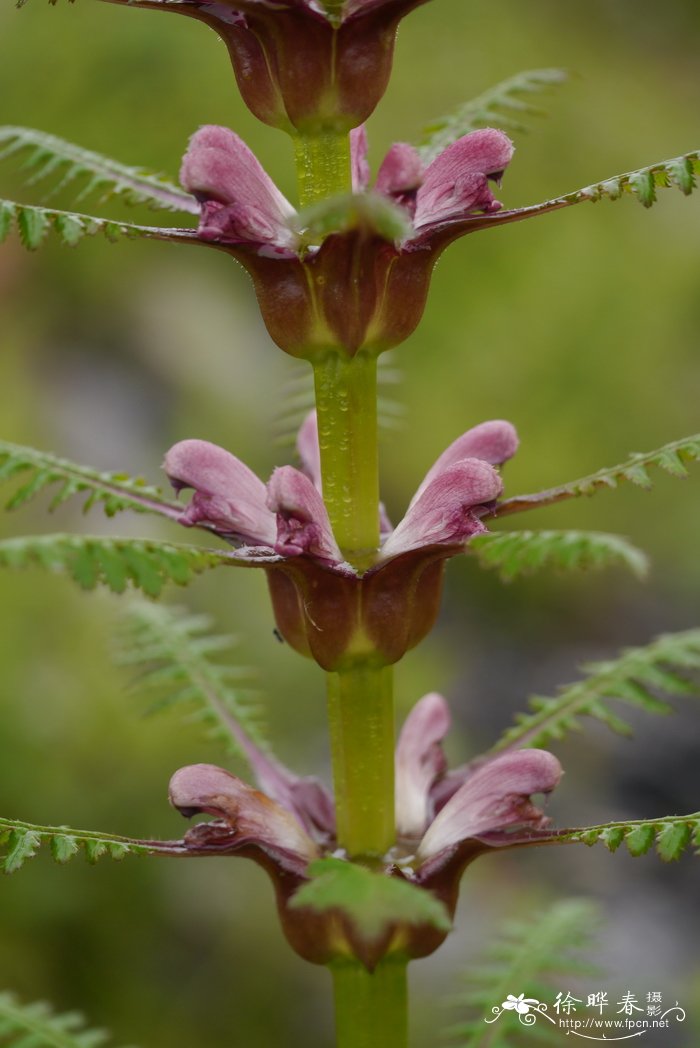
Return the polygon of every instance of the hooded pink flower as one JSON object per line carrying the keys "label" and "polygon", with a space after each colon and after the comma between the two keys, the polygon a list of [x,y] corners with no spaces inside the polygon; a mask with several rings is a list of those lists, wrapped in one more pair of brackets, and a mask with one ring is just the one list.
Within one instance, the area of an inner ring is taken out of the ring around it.
{"label": "hooded pink flower", "polygon": [[[397,845],[385,859],[387,874],[404,878],[436,894],[454,914],[460,878],[466,865],[484,851],[547,839],[548,821],[531,800],[532,795],[552,792],[561,778],[561,767],[554,756],[542,750],[519,750],[484,759],[448,775],[441,745],[450,723],[448,706],[442,696],[430,693],[418,702],[403,725],[396,751],[396,803]],[[272,876],[283,926],[292,946],[308,960],[327,964],[338,949],[338,924],[342,931],[344,922],[318,915],[313,919],[288,907],[289,898],[306,880],[308,864],[325,854],[336,853],[334,810],[331,796],[317,780],[299,778],[263,753],[238,729],[260,789],[255,789],[224,769],[209,765],[193,765],[177,771],[170,783],[170,802],[187,817],[204,811],[217,821],[198,825],[184,837],[185,854],[242,854],[256,860]],[[433,951],[444,938],[444,931],[402,928],[398,939],[411,956],[423,956]],[[349,926],[343,930],[355,951],[371,969],[391,945],[393,937],[363,944]]]}
{"label": "hooded pink flower", "polygon": [[426,0],[348,0],[344,3],[324,3],[316,0],[140,0],[108,0],[125,6],[181,13],[204,23],[218,34],[227,47],[243,99],[255,115],[265,123],[292,132],[312,133],[324,128],[334,133],[345,133],[369,117],[385,91],[391,70],[396,29],[402,17]]}
{"label": "hooded pink flower", "polygon": [[303,470],[286,465],[275,470],[266,485],[231,453],[206,441],[184,440],[168,450],[163,468],[176,489],[193,488],[192,500],[179,517],[180,524],[205,528],[232,542],[241,544],[231,561],[262,567],[267,571],[278,628],[295,649],[313,657],[326,669],[336,668],[344,658],[372,652],[381,655],[387,663],[396,661],[430,630],[438,610],[444,560],[463,551],[468,540],[486,530],[481,517],[492,508],[503,487],[496,467],[511,457],[518,446],[514,428],[504,420],[484,423],[463,434],[439,457],[418,488],[401,522],[394,529],[383,514],[382,541],[373,566],[361,576],[346,562],[336,542],[321,493],[320,460],[315,413],[310,414],[299,432],[298,447]]}
{"label": "hooded pink flower", "polygon": [[[293,355],[314,357],[318,351],[334,347],[352,356],[362,346],[381,351],[405,339],[416,326],[424,308],[432,267],[443,248],[473,224],[497,213],[501,207],[492,192],[488,181],[499,181],[512,156],[514,147],[506,135],[494,128],[475,131],[457,140],[426,167],[417,150],[403,142],[392,146],[379,169],[372,195],[367,193],[369,179],[364,128],[351,133],[354,204],[344,216],[345,229],[320,238],[320,244],[306,245],[299,217],[240,138],[228,129],[205,125],[192,138],[179,174],[183,187],[201,203],[198,239],[232,254],[250,271],[266,325],[276,344]],[[381,219],[382,208],[405,226],[407,235],[399,242],[389,239]]]}

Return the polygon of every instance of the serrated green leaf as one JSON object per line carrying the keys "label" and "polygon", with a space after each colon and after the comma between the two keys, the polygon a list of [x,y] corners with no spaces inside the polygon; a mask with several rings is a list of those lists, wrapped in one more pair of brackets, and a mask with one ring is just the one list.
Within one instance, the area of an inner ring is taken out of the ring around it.
{"label": "serrated green leaf", "polygon": [[503,1014],[496,1025],[484,1024],[484,1017],[510,994],[520,993],[541,1001],[572,976],[599,974],[584,961],[600,923],[598,910],[588,901],[572,899],[558,902],[548,908],[537,907],[536,912],[520,919],[511,918],[502,923],[496,934],[489,933],[482,955],[469,969],[464,978],[465,989],[449,1004],[459,1007],[463,1017],[446,1031],[449,1042],[457,1048],[513,1048],[520,1043],[516,1030],[523,1030],[516,1014]]}
{"label": "serrated green leaf", "polygon": [[543,115],[541,111],[530,103],[529,98],[536,94],[540,94],[564,83],[568,77],[562,69],[540,69],[521,72],[494,86],[476,98],[460,106],[455,112],[437,119],[424,131],[425,137],[419,149],[426,164],[460,137],[480,127],[494,126],[510,132],[522,132],[528,130],[523,118]]}
{"label": "serrated green leaf", "polygon": [[518,532],[494,532],[472,538],[467,549],[474,552],[483,567],[496,569],[505,582],[544,568],[559,570],[576,570],[599,569],[614,565],[623,565],[638,577],[643,577],[648,569],[647,557],[623,537],[599,532],[567,531],[522,531]]}
{"label": "serrated green leaf", "polygon": [[37,854],[42,844],[48,843],[53,860],[62,864],[71,860],[82,850],[89,862],[95,862],[104,855],[118,861],[129,855],[160,854],[180,856],[182,852],[179,842],[146,841],[92,831],[82,831],[64,826],[54,827],[37,825],[16,820],[0,818],[0,850],[5,853],[0,859],[0,869],[7,873],[14,873],[28,860]]}
{"label": "serrated green leaf", "polygon": [[678,860],[690,842],[692,831],[691,825],[685,822],[668,822],[661,827],[656,840],[656,850],[661,859],[666,862]]}
{"label": "serrated green leaf", "polygon": [[229,751],[248,761],[250,745],[263,752],[266,748],[259,695],[251,686],[251,672],[246,666],[220,662],[218,657],[235,646],[234,638],[211,635],[212,621],[208,616],[190,614],[183,608],[140,602],[129,606],[121,633],[119,661],[138,670],[137,687],[153,697],[150,713],[175,707],[195,712],[206,725],[208,736],[222,742]]}
{"label": "serrated green leaf", "polygon": [[57,192],[69,185],[79,188],[78,200],[95,191],[101,191],[103,199],[115,194],[128,204],[145,204],[149,207],[198,214],[199,206],[193,197],[178,186],[160,176],[136,167],[130,167],[52,135],[31,128],[6,126],[0,128],[0,159],[16,156],[24,157],[23,169],[31,174],[28,182],[33,185],[57,174],[61,177],[52,192]]}
{"label": "serrated green leaf", "polygon": [[516,724],[506,731],[491,752],[519,746],[541,746],[553,739],[558,739],[577,726],[577,719],[583,716],[599,719],[612,729],[624,734],[630,734],[629,726],[609,709],[610,701],[620,701],[648,712],[663,715],[672,711],[672,707],[653,692],[657,689],[675,695],[697,695],[700,691],[700,682],[693,677],[687,678],[678,671],[700,673],[700,629],[660,636],[645,647],[625,649],[618,659],[590,664],[581,668],[588,674],[586,679],[564,687],[556,698],[533,697],[529,702],[530,712],[516,715]]}
{"label": "serrated green leaf", "polygon": [[392,925],[429,925],[445,932],[451,930],[451,922],[445,906],[429,892],[397,877],[370,870],[360,865],[335,858],[323,858],[312,863],[309,868],[310,881],[303,885],[292,897],[289,905],[294,909],[308,908],[318,912],[339,911],[354,926],[361,938],[371,941],[378,940]]}
{"label": "serrated green leaf", "polygon": [[625,836],[624,828],[618,826],[614,826],[604,830],[600,835],[599,839],[611,852],[615,852],[623,841]]}
{"label": "serrated green leaf", "polygon": [[43,241],[50,227],[49,217],[45,210],[41,208],[24,206],[17,206],[16,213],[16,219],[21,241],[25,247],[31,250],[37,249]]}
{"label": "serrated green leaf", "polygon": [[629,852],[632,856],[637,857],[646,853],[653,845],[655,838],[655,827],[648,823],[642,823],[629,831],[625,837],[625,842]]}
{"label": "serrated green leaf", "polygon": [[14,205],[6,201],[0,201],[0,243],[4,242],[11,230],[15,217],[15,209]]}
{"label": "serrated green leaf", "polygon": [[41,844],[41,838],[33,830],[13,829],[9,835],[7,854],[4,859],[2,865],[3,872],[7,874],[13,873],[20,869],[27,860],[35,856]]}
{"label": "serrated green leaf", "polygon": [[648,169],[643,169],[638,171],[632,172],[629,176],[629,184],[632,190],[637,196],[642,205],[650,208],[656,199],[654,173]]}
{"label": "serrated green leaf", "polygon": [[174,242],[200,242],[195,229],[181,229],[166,227],[150,227],[127,222],[117,222],[76,212],[70,212],[4,200],[0,200],[1,229],[6,237],[13,219],[16,225],[23,245],[32,250],[39,247],[50,230],[54,231],[66,246],[74,246],[86,236],[92,236],[101,233],[112,242],[128,237],[162,240]]}
{"label": "serrated green leaf", "polygon": [[83,1015],[77,1012],[57,1014],[44,1002],[23,1004],[12,994],[4,992],[0,994],[0,1042],[8,1048],[98,1048],[111,1039],[105,1031],[87,1028]]}
{"label": "serrated green leaf", "polygon": [[616,488],[619,483],[625,480],[647,489],[652,485],[648,470],[655,467],[677,477],[684,477],[688,474],[684,464],[700,460],[700,433],[670,443],[647,453],[637,453],[621,464],[603,469],[586,477],[534,494],[518,496],[502,501],[495,509],[496,516],[537,508],[584,495],[591,495],[600,490]]}
{"label": "serrated green leaf", "polygon": [[68,862],[79,851],[79,844],[75,837],[68,834],[59,833],[51,838],[50,842],[51,854],[55,861],[61,864]]}
{"label": "serrated green leaf", "polygon": [[[0,566],[22,568],[37,565],[53,571],[67,572],[82,588],[89,590],[100,584],[113,588],[115,592],[123,592],[125,577],[149,596],[158,597],[166,583],[185,584],[201,572],[231,562],[225,554],[182,544],[164,543],[154,540],[118,539],[60,534],[0,541]],[[121,570],[117,570],[117,561],[121,566]]]}

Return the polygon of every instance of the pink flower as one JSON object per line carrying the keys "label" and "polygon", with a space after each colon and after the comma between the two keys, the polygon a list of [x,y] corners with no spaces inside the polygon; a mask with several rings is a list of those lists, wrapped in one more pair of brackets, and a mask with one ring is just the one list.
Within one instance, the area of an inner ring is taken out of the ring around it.
{"label": "pink flower", "polygon": [[[451,723],[446,702],[439,694],[429,694],[418,702],[403,725],[396,751],[396,799],[397,845],[385,859],[387,874],[406,879],[436,894],[454,914],[460,878],[466,865],[488,849],[513,846],[553,840],[545,816],[532,802],[531,795],[552,792],[561,778],[561,767],[554,756],[542,750],[520,750],[486,758],[448,774],[440,745]],[[209,765],[192,765],[175,773],[170,784],[170,802],[187,817],[204,811],[217,821],[198,825],[184,837],[184,854],[241,854],[257,861],[270,875],[276,888],[282,924],[293,947],[314,963],[328,963],[337,952],[344,919],[317,916],[310,932],[304,916],[286,906],[290,896],[304,883],[308,864],[324,854],[337,853],[332,796],[316,780],[299,778],[257,749],[239,728],[239,733],[260,788],[253,788],[224,769]],[[415,928],[402,932],[401,943],[411,956],[423,956],[435,950],[445,933]],[[372,968],[388,945],[385,941],[361,945],[362,957]],[[356,935],[348,928],[344,929],[355,950],[358,946]]]}
{"label": "pink flower", "polygon": [[364,128],[351,133],[355,210],[351,209],[348,227],[321,238],[320,244],[304,246],[296,213],[240,138],[225,128],[204,126],[192,138],[181,168],[181,183],[202,205],[197,239],[231,253],[247,268],[253,279],[265,323],[276,344],[293,355],[309,357],[335,346],[351,356],[362,346],[381,351],[404,340],[422,316],[433,266],[444,246],[470,228],[469,223],[495,214],[501,207],[490,189],[489,180],[499,181],[513,154],[513,145],[504,133],[493,129],[478,130],[457,140],[426,167],[415,149],[403,143],[392,146],[379,169],[373,195],[402,218],[409,234],[399,243],[386,239],[372,210]]}
{"label": "pink flower", "polygon": [[242,544],[231,560],[266,569],[278,628],[295,649],[313,657],[326,669],[336,668],[347,653],[374,652],[393,663],[428,632],[438,611],[444,561],[463,550],[470,539],[486,530],[481,519],[502,492],[502,481],[496,468],[513,455],[518,442],[514,428],[504,420],[482,423],[463,434],[439,457],[418,488],[402,521],[393,529],[384,514],[382,542],[372,567],[361,576],[346,562],[336,543],[321,493],[320,462],[315,414],[310,414],[299,432],[298,447],[303,469],[286,466],[276,469],[266,485],[234,455],[204,440],[184,440],[167,452],[163,466],[175,489],[193,488],[192,500],[179,517],[180,524],[205,528],[229,541]]}
{"label": "pink flower", "polygon": [[347,132],[368,117],[384,93],[390,75],[397,25],[403,16],[426,0],[348,0],[344,3],[328,5],[316,0],[171,0],[109,0],[125,6],[173,12],[191,17],[214,29],[227,46],[242,97],[254,114],[266,123],[290,132],[312,132],[325,128],[334,133]]}

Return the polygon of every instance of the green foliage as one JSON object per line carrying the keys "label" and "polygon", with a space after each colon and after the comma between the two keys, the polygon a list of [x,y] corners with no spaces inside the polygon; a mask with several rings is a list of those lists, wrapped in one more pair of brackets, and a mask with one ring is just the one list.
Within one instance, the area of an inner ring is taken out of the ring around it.
{"label": "green foliage", "polygon": [[373,192],[336,195],[311,206],[299,213],[296,224],[304,245],[315,245],[331,234],[358,228],[366,228],[387,240],[400,242],[412,234],[412,226],[405,212],[386,197]]}
{"label": "green foliage", "polygon": [[524,132],[528,130],[525,120],[544,115],[543,110],[531,103],[530,96],[540,94],[564,83],[568,75],[561,69],[539,69],[524,71],[499,83],[474,99],[462,105],[454,112],[436,120],[424,131],[425,139],[420,148],[424,161],[429,162],[458,138],[478,128],[493,126],[509,132]]}
{"label": "green foliage", "polygon": [[102,201],[116,195],[129,204],[146,204],[152,208],[199,214],[199,206],[191,195],[159,175],[145,171],[137,167],[130,167],[49,134],[25,127],[0,126],[0,160],[17,155],[23,155],[22,169],[29,173],[27,184],[34,185],[52,176],[60,176],[52,191],[52,195],[77,182],[80,188],[76,199],[81,200],[93,193],[100,192]]}
{"label": "green foliage", "polygon": [[291,899],[290,906],[296,909],[309,908],[319,912],[338,911],[351,921],[361,938],[372,941],[379,939],[393,924],[429,925],[447,933],[451,928],[451,922],[444,905],[429,892],[399,878],[372,871],[362,866],[335,858],[325,858],[316,861],[309,866],[310,881],[301,887]]}
{"label": "green foliage", "polygon": [[39,826],[24,822],[0,818],[0,870],[7,874],[14,873],[37,854],[43,844],[49,843],[51,855],[57,863],[65,864],[81,851],[92,865],[104,856],[118,861],[130,854],[145,854],[158,849],[156,843],[150,848],[146,843],[119,836],[97,832],[75,830],[65,826],[57,827]]}
{"label": "green foliage", "polygon": [[[446,1031],[450,1041],[464,1048],[511,1048],[517,1015],[504,1013],[495,1024],[485,1024],[484,1019],[510,995],[517,996],[522,993],[537,1000],[544,1000],[554,988],[561,989],[563,977],[591,972],[590,966],[581,963],[580,953],[588,947],[596,930],[598,915],[594,906],[584,900],[565,900],[524,919],[511,920],[505,923],[499,937],[488,946],[482,959],[470,968],[465,992],[458,997],[458,1004],[469,1014],[469,1018]],[[528,1044],[541,1044],[543,1040],[548,1041],[551,1029],[547,1023],[538,1023],[528,1028]]]}
{"label": "green foliage", "polygon": [[651,713],[668,714],[673,708],[656,693],[663,692],[669,695],[685,695],[698,694],[700,684],[691,682],[683,673],[696,674],[700,669],[700,629],[663,635],[644,647],[624,649],[619,659],[583,665],[582,669],[587,675],[585,680],[563,687],[555,698],[536,696],[528,701],[532,712],[516,715],[516,724],[507,730],[496,745],[494,751],[525,746],[542,746],[553,740],[561,739],[567,731],[580,730],[578,718],[585,715],[598,719],[620,734],[631,735],[630,725],[608,708],[609,701],[619,701]]}
{"label": "green foliage", "polygon": [[86,1028],[84,1017],[78,1011],[56,1015],[51,1007],[44,1002],[21,1004],[15,996],[7,991],[0,994],[0,1047],[5,1048],[98,1048],[112,1039],[106,1031]]}
{"label": "green foliage", "polygon": [[133,603],[125,617],[119,660],[121,664],[136,667],[139,671],[136,684],[155,697],[150,713],[174,707],[190,709],[189,721],[205,725],[208,735],[224,743],[227,749],[246,759],[245,742],[250,740],[259,747],[264,746],[259,697],[249,686],[251,671],[244,667],[220,662],[217,657],[235,644],[233,638],[211,634],[211,619],[206,616],[188,614],[187,609],[144,603]]}
{"label": "green foliage", "polygon": [[531,495],[518,496],[502,501],[495,511],[498,516],[551,504],[584,495],[591,495],[602,489],[616,489],[624,480],[648,491],[653,485],[648,471],[652,468],[659,468],[674,477],[683,478],[688,475],[686,464],[700,459],[700,433],[670,443],[647,453],[635,453],[624,462],[615,466],[604,468],[583,478]]}
{"label": "green foliage", "polygon": [[34,250],[41,246],[50,231],[55,232],[63,244],[70,247],[76,246],[85,236],[91,236],[101,233],[112,243],[123,237],[172,238],[177,237],[177,232],[163,234],[160,230],[131,223],[119,222],[73,212],[62,211],[0,199],[0,244],[4,241],[15,225],[22,243],[28,250]]}
{"label": "green foliage", "polygon": [[49,507],[50,512],[77,494],[89,493],[83,509],[87,512],[95,503],[101,503],[107,516],[111,517],[124,510],[165,514],[172,517],[181,515],[182,508],[178,503],[167,501],[158,488],[150,486],[141,478],[132,478],[123,473],[102,472],[56,457],[49,453],[0,440],[0,482],[29,473],[29,477],[5,505],[8,510],[16,509],[53,485],[58,485]]}
{"label": "green foliage", "polygon": [[656,189],[676,186],[685,195],[690,195],[695,187],[697,174],[700,170],[700,151],[696,150],[680,156],[664,161],[596,183],[560,198],[565,203],[578,203],[586,200],[595,201],[605,198],[616,200],[626,193],[634,195],[644,207],[650,207],[657,200]]}
{"label": "green foliage", "polygon": [[569,570],[600,569],[616,565],[627,567],[636,577],[644,577],[649,566],[645,554],[622,537],[606,533],[579,531],[520,531],[494,533],[478,536],[470,541],[468,549],[475,552],[481,566],[496,569],[505,583],[519,576],[530,574],[541,569]]}
{"label": "green foliage", "polygon": [[568,832],[564,831],[560,839],[566,842],[581,843],[591,846],[601,842],[612,852],[617,850],[623,842],[632,856],[637,857],[646,853],[654,846],[657,854],[664,862],[676,861],[690,845],[700,850],[700,812],[685,816],[673,816],[652,820],[609,823]]}
{"label": "green foliage", "polygon": [[14,538],[0,542],[0,566],[22,568],[36,565],[53,571],[66,572],[84,589],[93,589],[99,583],[106,585],[112,592],[123,593],[129,583],[149,596],[158,597],[167,581],[186,586],[196,574],[226,562],[225,557],[215,551],[182,544],[168,543],[151,540],[108,538],[59,534],[45,536]]}

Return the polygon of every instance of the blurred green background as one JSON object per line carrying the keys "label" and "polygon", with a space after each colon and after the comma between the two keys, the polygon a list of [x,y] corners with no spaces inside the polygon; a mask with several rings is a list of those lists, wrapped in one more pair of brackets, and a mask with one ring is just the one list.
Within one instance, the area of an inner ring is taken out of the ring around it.
{"label": "blurred green background", "polygon": [[[423,325],[394,356],[402,378],[390,395],[403,406],[402,427],[383,441],[384,498],[395,520],[435,455],[466,427],[491,416],[513,419],[522,435],[521,451],[505,473],[510,494],[546,487],[699,430],[700,198],[667,191],[648,214],[635,201],[603,202],[462,240],[440,261]],[[144,243],[107,244],[101,237],[72,251],[52,244],[29,256],[13,238],[0,250],[0,404],[2,436],[105,468],[144,474],[157,483],[162,452],[174,441],[195,435],[229,446],[263,476],[288,453],[274,442],[296,367],[268,342],[245,274],[222,255]],[[280,936],[267,881],[251,863],[143,861],[59,868],[43,856],[0,885],[0,986],[83,1010],[123,1042],[159,1048],[330,1044],[327,974],[298,962]],[[375,162],[393,140],[414,138],[431,119],[518,70],[557,65],[572,71],[570,83],[544,103],[551,113],[523,137],[499,195],[507,206],[530,203],[700,146],[699,9],[695,0],[669,0],[658,9],[629,0],[576,5],[555,0],[440,0],[413,13],[400,28],[393,83],[369,126]],[[578,663],[698,622],[698,474],[682,483],[660,475],[653,494],[627,489],[520,518],[513,526],[588,527],[625,534],[651,553],[654,567],[646,585],[621,575],[538,578],[505,586],[467,560],[451,565],[445,604],[437,632],[397,668],[400,715],[429,688],[449,696],[456,720],[449,753],[457,761],[489,744],[533,690],[543,694],[575,676]],[[218,749],[175,715],[150,718],[110,653],[121,601],[102,594],[81,595],[68,580],[32,573],[2,576],[0,810],[6,816],[147,836],[179,836],[183,825],[164,799],[168,777],[182,763],[222,760]],[[237,95],[222,44],[198,23],[84,1],[52,7],[34,0],[19,12],[6,0],[0,13],[0,121],[44,129],[115,157],[175,175],[188,137],[200,123],[226,123],[244,136],[286,193],[295,198],[290,146],[283,136],[256,123]],[[536,910],[551,899],[577,893],[601,901],[605,921],[596,960],[609,970],[611,991],[662,989],[689,1008],[690,1023],[662,1048],[698,1043],[688,1026],[700,1018],[696,864],[690,857],[672,868],[599,850],[567,850],[487,858],[466,876],[456,932],[438,955],[413,967],[415,1048],[436,1045],[435,1029],[460,1015],[442,1002],[460,987],[465,966],[506,914]],[[568,773],[549,810],[561,825],[691,811],[699,807],[698,712],[690,701],[668,720],[639,719],[634,744],[593,728],[555,748]],[[275,639],[262,577],[213,574],[165,597],[214,614],[220,627],[239,636],[240,661],[257,667],[278,752],[299,771],[329,773],[321,676]],[[62,530],[183,537],[148,518],[84,521],[76,504],[46,519],[46,501],[0,522],[3,535]],[[2,165],[2,195],[36,202],[40,189],[23,188],[14,163]]]}

